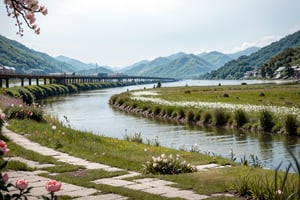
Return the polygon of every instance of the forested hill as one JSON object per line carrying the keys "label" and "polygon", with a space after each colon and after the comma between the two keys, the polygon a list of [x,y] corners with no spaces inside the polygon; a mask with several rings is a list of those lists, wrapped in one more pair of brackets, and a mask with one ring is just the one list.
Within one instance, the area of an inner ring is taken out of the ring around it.
{"label": "forested hill", "polygon": [[46,54],[30,49],[23,45],[13,40],[10,40],[0,35],[0,64],[7,66],[16,68],[16,73],[35,73],[44,74],[56,72],[73,72],[78,69],[71,65],[64,62],[61,62]]}
{"label": "forested hill", "polygon": [[243,77],[245,72],[250,71],[257,68],[261,66],[270,59],[278,54],[284,52],[287,48],[291,48],[300,46],[300,31],[299,31],[285,37],[280,40],[269,45],[252,54],[248,56],[242,56],[235,60],[233,60],[227,63],[222,67],[216,70],[210,72],[201,77],[207,79],[239,79]]}
{"label": "forested hill", "polygon": [[294,71],[293,66],[300,66],[300,47],[295,47],[297,48],[288,48],[288,49],[272,58],[262,66],[259,68],[261,72],[262,77],[270,76],[272,78],[276,75],[275,71],[280,68],[284,67],[285,69],[281,72],[283,73],[283,77],[290,77],[294,75]]}

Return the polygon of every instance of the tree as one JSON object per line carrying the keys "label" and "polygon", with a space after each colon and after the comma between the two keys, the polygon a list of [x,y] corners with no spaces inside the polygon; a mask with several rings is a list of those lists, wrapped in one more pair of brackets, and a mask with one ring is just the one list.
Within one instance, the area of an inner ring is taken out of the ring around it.
{"label": "tree", "polygon": [[34,30],[35,34],[40,34],[40,27],[37,26],[35,22],[36,22],[35,13],[42,13],[43,15],[47,15],[48,13],[48,9],[43,5],[39,5],[39,1],[37,0],[4,0],[4,4],[5,4],[8,16],[13,18],[16,20],[16,24],[15,24],[18,28],[19,29],[17,33],[18,35],[23,36],[24,30],[22,26],[23,25],[22,20],[23,20],[30,29]]}

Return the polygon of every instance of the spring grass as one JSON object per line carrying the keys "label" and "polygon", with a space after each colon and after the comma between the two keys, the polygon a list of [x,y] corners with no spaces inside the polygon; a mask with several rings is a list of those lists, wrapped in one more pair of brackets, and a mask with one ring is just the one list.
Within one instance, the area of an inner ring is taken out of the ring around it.
{"label": "spring grass", "polygon": [[[193,101],[216,102],[229,103],[238,104],[265,105],[270,105],[292,107],[300,107],[300,84],[286,84],[282,85],[274,84],[265,84],[261,85],[246,85],[224,86],[196,86],[167,88],[151,89],[160,95],[158,97],[170,101]],[[224,97],[223,94],[228,94],[230,97]],[[262,92],[266,95],[264,96],[258,95]],[[185,93],[188,89],[191,93]]]}
{"label": "spring grass", "polygon": [[[154,177],[175,182],[173,186],[183,189],[191,189],[200,194],[209,195],[218,193],[231,192],[236,190],[234,186],[241,177],[246,177],[249,173],[252,178],[266,176],[272,182],[274,174],[273,170],[267,170],[243,166],[241,166],[226,159],[217,157],[212,157],[198,153],[176,150],[158,146],[159,147],[100,136],[85,132],[70,129],[61,125],[57,120],[53,119],[47,118],[46,122],[38,122],[30,120],[11,120],[9,123],[9,129],[24,135],[31,140],[67,153],[79,157],[95,162],[107,164],[125,169],[137,171],[141,171],[142,165],[153,156],[161,155],[163,153],[176,155],[178,154],[193,165],[204,164],[215,162],[221,165],[231,164],[233,167],[226,167],[222,169],[212,169],[207,171],[203,171],[174,175],[142,175],[137,178],[150,177]],[[166,198],[139,191],[132,190],[120,187],[114,187],[106,185],[100,185],[90,182],[96,179],[110,177],[127,173],[124,171],[111,173],[101,170],[92,170],[82,169],[81,167],[58,162],[53,158],[26,150],[16,144],[8,141],[8,145],[11,149],[11,154],[24,157],[30,160],[34,160],[43,163],[49,163],[61,166],[59,167],[46,168],[47,171],[60,173],[54,177],[44,173],[43,176],[86,187],[96,188],[104,193],[114,193],[130,197],[130,199],[166,199]],[[208,199],[240,199],[237,197],[211,197]],[[292,180],[297,181],[297,177],[291,174]],[[56,130],[52,130],[52,126],[56,126]]]}
{"label": "spring grass", "polygon": [[[300,135],[300,113],[299,109],[300,85],[296,84],[279,85],[273,84],[267,84],[263,85],[251,85],[229,86],[203,86],[163,88],[143,90],[123,93],[112,96],[110,100],[110,104],[117,109],[139,114],[148,117],[152,117],[162,119],[167,119],[172,121],[203,126],[212,126],[236,128],[258,132],[268,132],[281,134]],[[291,122],[289,126],[283,123],[286,115],[291,115],[289,122]],[[265,113],[268,113],[270,117],[266,117]],[[131,107],[134,103],[135,107]]]}

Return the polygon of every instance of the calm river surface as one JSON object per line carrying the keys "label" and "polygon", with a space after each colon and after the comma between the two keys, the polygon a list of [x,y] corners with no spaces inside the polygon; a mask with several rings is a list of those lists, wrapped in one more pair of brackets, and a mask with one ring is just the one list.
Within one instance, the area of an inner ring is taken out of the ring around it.
{"label": "calm river surface", "polygon": [[[146,88],[150,88],[154,85],[139,85],[124,87],[90,91],[72,95],[55,97],[49,98],[40,102],[46,106],[46,112],[56,117],[61,121],[65,123],[66,121],[64,116],[66,116],[72,128],[82,130],[90,131],[96,134],[123,139],[125,134],[132,135],[135,133],[141,133],[144,141],[149,140],[153,141],[157,138],[161,145],[174,148],[184,148],[188,150],[197,143],[201,152],[209,152],[229,158],[231,147],[238,161],[245,155],[249,161],[249,155],[254,154],[262,163],[264,167],[271,168],[276,168],[282,160],[284,163],[284,167],[290,158],[287,147],[291,149],[297,157],[300,157],[300,138],[292,138],[285,136],[279,136],[265,135],[250,133],[243,133],[234,131],[216,130],[210,130],[197,128],[193,128],[182,125],[170,124],[127,114],[112,109],[108,103],[110,97],[114,94],[124,92],[128,89],[130,90]],[[241,81],[195,81],[190,80],[163,84],[163,87],[175,86],[194,85],[218,85],[218,83],[225,85],[241,84]],[[242,81],[249,83],[258,83],[258,81]]]}

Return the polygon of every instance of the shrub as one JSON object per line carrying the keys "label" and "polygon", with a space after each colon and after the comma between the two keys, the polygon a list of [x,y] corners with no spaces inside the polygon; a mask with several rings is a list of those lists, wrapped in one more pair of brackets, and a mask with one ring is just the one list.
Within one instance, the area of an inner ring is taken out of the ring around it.
{"label": "shrub", "polygon": [[226,124],[228,119],[228,116],[227,118],[226,114],[223,109],[215,109],[213,112],[213,114],[214,124],[218,126],[222,126]]}
{"label": "shrub", "polygon": [[189,110],[187,114],[187,122],[193,122],[194,120],[194,115],[193,111]]}
{"label": "shrub", "polygon": [[274,121],[273,116],[271,112],[267,110],[262,110],[259,115],[259,120],[261,129],[266,132],[270,132],[272,129],[274,125]]}
{"label": "shrub", "polygon": [[207,112],[204,112],[202,117],[203,121],[203,124],[207,124],[211,122],[212,116],[210,112],[206,111]]}
{"label": "shrub", "polygon": [[245,112],[243,111],[245,110],[239,109],[235,111],[234,114],[234,119],[238,128],[242,127],[242,126],[248,122],[248,120]]}
{"label": "shrub", "polygon": [[179,155],[177,154],[175,159],[171,153],[168,157],[164,154],[160,155],[162,156],[154,157],[153,155],[152,159],[145,164],[143,165],[143,169],[142,169],[144,174],[172,174],[189,173],[197,171],[195,167],[183,160],[184,161],[181,160]]}
{"label": "shrub", "polygon": [[31,106],[25,105],[14,106],[14,105],[9,108],[6,109],[7,117],[8,120],[13,119],[20,119],[18,120],[29,119],[34,120],[40,122],[40,121],[44,121],[43,114],[43,112],[39,105],[33,104]]}
{"label": "shrub", "polygon": [[229,94],[228,93],[224,93],[223,96],[224,97],[228,98],[229,96]]}
{"label": "shrub", "polygon": [[135,133],[132,137],[132,135],[125,134],[124,139],[131,142],[142,143],[143,143],[143,140],[141,136],[141,133]]}
{"label": "shrub", "polygon": [[287,114],[284,120],[284,127],[287,133],[291,135],[297,135],[298,124],[297,117],[295,115],[289,114],[288,116]]}
{"label": "shrub", "polygon": [[153,112],[154,116],[158,115],[159,113],[160,115],[161,109],[161,108],[157,106],[155,106]]}
{"label": "shrub", "polygon": [[178,114],[179,118],[184,118],[185,117],[185,113],[183,109],[184,108],[181,108],[178,110]]}
{"label": "shrub", "polygon": [[264,97],[265,95],[262,91],[259,95],[260,97]]}

